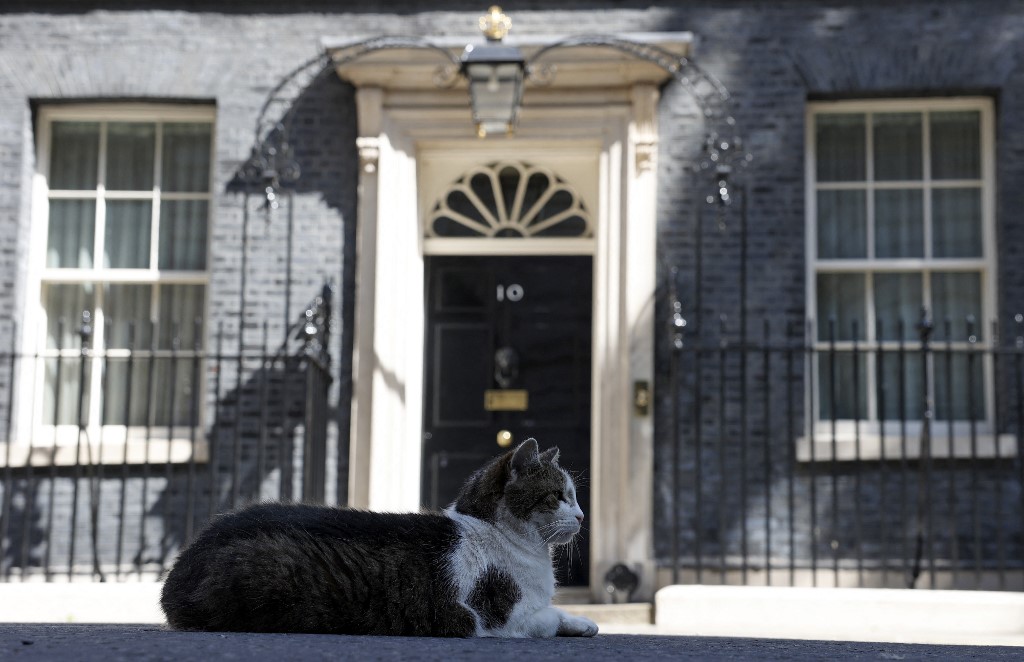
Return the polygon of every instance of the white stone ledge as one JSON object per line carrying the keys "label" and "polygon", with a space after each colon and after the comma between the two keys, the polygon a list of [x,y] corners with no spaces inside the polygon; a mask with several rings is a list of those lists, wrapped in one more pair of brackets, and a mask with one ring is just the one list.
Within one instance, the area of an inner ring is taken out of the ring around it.
{"label": "white stone ledge", "polygon": [[142,440],[130,439],[126,441],[105,441],[101,443],[59,444],[55,448],[51,445],[30,445],[26,443],[0,443],[0,468],[25,466],[40,467],[56,466],[60,467],[98,465],[184,464],[189,462],[204,463],[209,459],[208,445],[205,439],[193,441],[187,439],[158,439]]}
{"label": "white stone ledge", "polygon": [[659,634],[950,644],[1005,645],[1024,646],[1024,594],[1010,592],[889,589],[857,589],[675,585],[658,590],[655,599],[655,626]]}
{"label": "white stone ledge", "polygon": [[0,622],[29,623],[164,623],[164,617],[159,605],[159,597],[162,584],[153,581],[145,582],[101,583],[0,583]]}
{"label": "white stone ledge", "polygon": [[[839,461],[843,462],[860,461],[876,461],[884,458],[888,461],[897,461],[903,459],[916,460],[923,457],[920,436],[907,434],[905,441],[899,433],[882,435],[872,432],[861,434],[859,441],[850,431],[842,431],[834,437],[829,433],[818,433],[814,436],[812,461],[811,445],[807,437],[797,438],[797,461],[804,462]],[[951,440],[942,429],[934,433],[928,447],[932,459],[1012,459],[1018,455],[1017,436],[1010,434],[993,435],[989,432],[977,433],[973,439],[969,434],[955,433]]]}

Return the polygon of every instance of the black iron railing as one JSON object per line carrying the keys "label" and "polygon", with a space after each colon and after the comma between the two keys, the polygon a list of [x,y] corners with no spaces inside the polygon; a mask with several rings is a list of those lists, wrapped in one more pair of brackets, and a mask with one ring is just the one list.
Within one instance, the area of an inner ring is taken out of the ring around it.
{"label": "black iron railing", "polygon": [[[213,515],[251,501],[266,499],[323,501],[325,497],[331,359],[330,354],[331,288],[326,285],[278,347],[271,349],[265,324],[260,347],[224,351],[226,331],[218,325],[205,348],[203,320],[165,325],[155,322],[143,329],[128,323],[115,347],[94,348],[91,314],[86,310],[76,326],[77,342],[69,347],[57,342],[32,353],[19,352],[17,329],[12,329],[10,347],[0,353],[0,428],[4,433],[0,455],[0,580],[82,575],[102,579],[132,574],[154,576],[163,571],[175,553]],[[66,338],[62,322],[53,338]],[[103,337],[114,338],[109,327]]]}
{"label": "black iron railing", "polygon": [[661,545],[675,582],[800,585],[1023,589],[1024,577],[1024,317],[1017,315],[1006,330],[993,324],[983,329],[971,319],[934,325],[926,315],[904,324],[879,322],[870,336],[855,326],[840,335],[835,322],[794,326],[774,332],[765,321],[757,333],[743,333],[724,318],[712,333],[691,334],[677,309],[670,335],[671,444],[663,476],[673,495],[660,516],[668,534]]}

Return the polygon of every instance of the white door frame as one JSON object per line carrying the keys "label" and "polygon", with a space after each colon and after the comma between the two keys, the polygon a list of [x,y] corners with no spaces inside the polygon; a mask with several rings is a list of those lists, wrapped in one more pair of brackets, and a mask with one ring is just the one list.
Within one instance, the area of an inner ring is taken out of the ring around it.
{"label": "white door frame", "polygon": [[653,420],[634,413],[633,386],[638,380],[653,384],[656,231],[655,220],[658,83],[669,75],[649,67],[613,67],[602,87],[530,89],[515,138],[476,139],[463,90],[394,87],[394,70],[371,61],[365,68],[357,62],[338,67],[340,76],[356,84],[360,163],[352,418],[348,505],[380,511],[407,512],[420,509],[425,322],[423,212],[432,191],[419,192],[424,168],[457,154],[479,154],[481,160],[520,158],[546,165],[545,156],[573,153],[592,160],[596,180],[585,198],[597,224],[590,250],[560,247],[557,241],[495,239],[475,245],[473,254],[593,254],[592,416],[591,425],[591,592],[600,601],[604,575],[613,564],[623,561],[641,575],[641,587],[635,597],[649,599],[655,587],[653,544]]}

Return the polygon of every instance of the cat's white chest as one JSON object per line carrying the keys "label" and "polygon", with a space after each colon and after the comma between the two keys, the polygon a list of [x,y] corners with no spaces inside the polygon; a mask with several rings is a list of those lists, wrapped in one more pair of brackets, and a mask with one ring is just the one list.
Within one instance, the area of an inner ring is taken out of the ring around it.
{"label": "cat's white chest", "polygon": [[486,573],[496,571],[507,574],[518,586],[519,596],[504,622],[498,627],[478,628],[478,635],[503,636],[532,636],[529,626],[533,615],[550,606],[556,587],[553,570],[547,547],[524,540],[515,541],[491,524],[449,510],[447,515],[457,522],[462,536],[460,541],[452,551],[449,565],[459,601],[466,606],[479,579]]}

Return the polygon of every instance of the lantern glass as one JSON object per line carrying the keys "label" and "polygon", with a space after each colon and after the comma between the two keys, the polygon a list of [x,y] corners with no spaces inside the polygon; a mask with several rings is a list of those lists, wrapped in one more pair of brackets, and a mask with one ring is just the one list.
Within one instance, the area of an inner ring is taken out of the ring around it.
{"label": "lantern glass", "polygon": [[463,73],[468,81],[473,118],[480,136],[497,133],[511,133],[516,123],[522,95],[524,62],[518,50],[505,47],[485,47],[469,50],[463,60]]}

